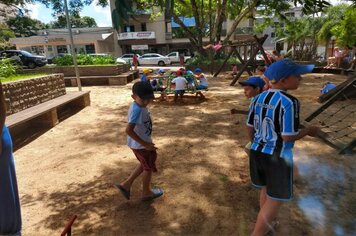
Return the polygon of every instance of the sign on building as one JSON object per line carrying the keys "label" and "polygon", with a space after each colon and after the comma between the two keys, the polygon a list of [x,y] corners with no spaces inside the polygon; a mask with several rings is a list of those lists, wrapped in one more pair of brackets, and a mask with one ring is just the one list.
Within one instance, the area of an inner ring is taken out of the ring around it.
{"label": "sign on building", "polygon": [[118,36],[118,40],[123,40],[140,39],[155,39],[155,32],[146,31],[144,32],[131,32],[119,33]]}
{"label": "sign on building", "polygon": [[131,46],[132,50],[148,50],[148,45],[133,45]]}

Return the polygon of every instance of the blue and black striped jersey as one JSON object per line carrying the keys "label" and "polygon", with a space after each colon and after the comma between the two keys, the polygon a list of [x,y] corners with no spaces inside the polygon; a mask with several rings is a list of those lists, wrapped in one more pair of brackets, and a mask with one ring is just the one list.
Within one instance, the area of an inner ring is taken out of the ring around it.
{"label": "blue and black striped jersey", "polygon": [[298,99],[281,90],[274,89],[270,89],[255,97],[251,103],[248,114],[247,125],[254,128],[254,137],[252,142],[251,149],[271,155],[275,152],[279,152],[281,157],[286,158],[292,158],[293,156],[292,149],[294,145],[294,142],[286,142],[282,140],[282,135],[286,136],[291,135],[297,135],[299,132],[299,109],[300,107]]}

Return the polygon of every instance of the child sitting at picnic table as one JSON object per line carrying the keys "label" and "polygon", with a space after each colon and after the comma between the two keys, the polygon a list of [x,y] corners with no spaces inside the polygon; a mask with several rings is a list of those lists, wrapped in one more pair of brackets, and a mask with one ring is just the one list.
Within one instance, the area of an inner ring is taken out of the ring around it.
{"label": "child sitting at picnic table", "polygon": [[188,86],[187,84],[188,89],[194,90],[195,88],[194,77],[194,73],[190,70],[189,69],[186,73],[187,77],[186,78],[188,82]]}
{"label": "child sitting at picnic table", "polygon": [[150,81],[153,91],[164,91],[165,89],[161,80],[164,75],[165,71],[164,69],[161,69],[157,72],[160,72],[156,75],[152,77],[154,78]]}
{"label": "child sitting at picnic table", "polygon": [[196,68],[194,72],[195,72],[195,75],[194,75],[197,80],[199,80],[199,83],[196,88],[198,90],[204,90],[208,89],[208,81],[205,75],[200,68]]}
{"label": "child sitting at picnic table", "polygon": [[178,94],[183,101],[183,96],[185,92],[186,86],[188,82],[182,75],[182,71],[177,69],[176,74],[177,77],[172,80],[171,83],[174,84],[175,84],[175,91],[174,102],[176,102],[178,98]]}
{"label": "child sitting at picnic table", "polygon": [[144,82],[145,81],[149,81],[150,78],[149,75],[150,74],[153,72],[151,69],[145,68],[143,70],[143,75],[142,75],[140,80]]}

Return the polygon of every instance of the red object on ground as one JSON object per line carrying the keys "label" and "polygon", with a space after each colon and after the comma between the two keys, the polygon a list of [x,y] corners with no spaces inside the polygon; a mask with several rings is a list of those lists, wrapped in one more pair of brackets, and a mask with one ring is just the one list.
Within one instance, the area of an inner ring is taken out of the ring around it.
{"label": "red object on ground", "polygon": [[76,219],[77,217],[77,215],[73,215],[75,216],[72,216],[66,225],[64,229],[61,234],[61,236],[65,236],[66,235],[70,236],[71,234],[71,227]]}

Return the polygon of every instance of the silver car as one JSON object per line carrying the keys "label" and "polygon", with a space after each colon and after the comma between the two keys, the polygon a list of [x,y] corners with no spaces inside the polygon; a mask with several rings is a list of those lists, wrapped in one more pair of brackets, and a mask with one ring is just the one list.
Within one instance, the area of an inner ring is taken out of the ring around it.
{"label": "silver car", "polygon": [[[128,53],[130,54],[124,54],[120,57],[119,58],[125,61],[129,64],[131,64],[133,59],[134,54],[132,53]],[[136,54],[138,57],[139,59],[140,57],[140,55]]]}
{"label": "silver car", "polygon": [[147,53],[138,58],[139,64],[142,65],[158,65],[160,66],[169,65],[171,64],[171,60],[166,56],[161,55],[156,53]]}

